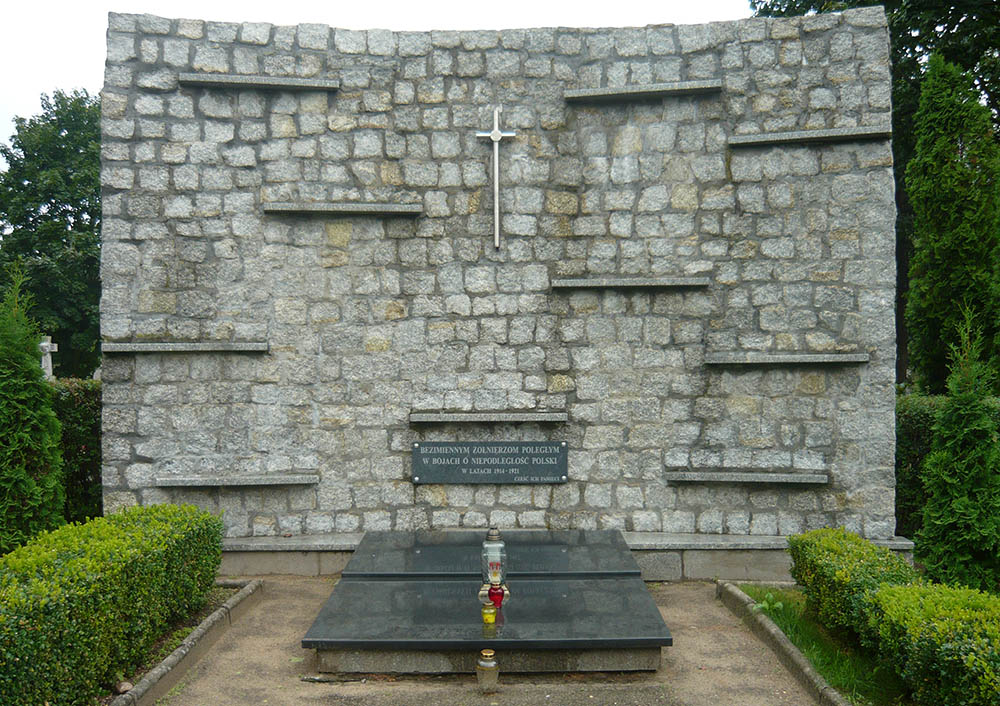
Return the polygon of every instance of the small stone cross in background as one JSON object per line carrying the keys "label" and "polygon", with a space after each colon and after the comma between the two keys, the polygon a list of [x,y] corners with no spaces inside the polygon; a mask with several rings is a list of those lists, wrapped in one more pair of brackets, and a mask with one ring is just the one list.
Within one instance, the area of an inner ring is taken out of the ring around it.
{"label": "small stone cross in background", "polygon": [[59,351],[58,344],[53,343],[50,336],[45,336],[39,344],[39,348],[42,354],[41,365],[47,380],[54,379],[52,360],[52,353]]}

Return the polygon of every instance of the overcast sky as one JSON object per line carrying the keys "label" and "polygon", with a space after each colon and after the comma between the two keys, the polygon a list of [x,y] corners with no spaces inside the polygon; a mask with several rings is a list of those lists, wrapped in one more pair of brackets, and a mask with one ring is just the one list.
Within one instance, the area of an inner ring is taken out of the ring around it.
{"label": "overcast sky", "polygon": [[750,16],[748,0],[527,0],[352,0],[271,0],[267,2],[252,0],[20,0],[4,4],[0,56],[3,78],[0,88],[0,140],[9,144],[14,116],[29,117],[40,112],[39,94],[83,88],[94,95],[102,88],[107,12],[149,13],[165,17],[229,21],[256,21],[276,24],[319,23],[351,29],[429,30],[434,29],[491,29],[558,26],[593,27],[636,26],[667,23],[682,24],[735,19]]}

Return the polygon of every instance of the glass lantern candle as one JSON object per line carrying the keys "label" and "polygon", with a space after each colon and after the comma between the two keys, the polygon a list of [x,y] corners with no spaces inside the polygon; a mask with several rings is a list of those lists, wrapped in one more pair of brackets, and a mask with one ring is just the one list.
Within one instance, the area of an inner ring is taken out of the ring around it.
{"label": "glass lantern candle", "polygon": [[499,666],[493,649],[483,649],[479,654],[476,665],[476,671],[478,684],[480,692],[486,694],[495,693],[498,689]]}
{"label": "glass lantern candle", "polygon": [[492,584],[488,590],[487,597],[498,610],[500,608],[505,597],[505,592],[503,588],[500,584]]}
{"label": "glass lantern candle", "polygon": [[483,584],[500,585],[504,583],[507,559],[505,544],[497,527],[490,528],[482,546],[482,562]]}

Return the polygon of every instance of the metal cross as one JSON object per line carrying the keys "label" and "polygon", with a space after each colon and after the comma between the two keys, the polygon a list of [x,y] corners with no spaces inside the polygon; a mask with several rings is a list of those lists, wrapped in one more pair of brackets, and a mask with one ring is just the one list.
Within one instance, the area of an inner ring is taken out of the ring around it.
{"label": "metal cross", "polygon": [[493,143],[493,184],[494,206],[494,242],[495,248],[500,249],[500,211],[499,188],[499,143],[505,137],[513,137],[517,134],[512,131],[501,131],[499,117],[503,109],[502,105],[494,107],[493,120],[493,129],[487,132],[481,131],[476,133],[477,137],[490,138]]}

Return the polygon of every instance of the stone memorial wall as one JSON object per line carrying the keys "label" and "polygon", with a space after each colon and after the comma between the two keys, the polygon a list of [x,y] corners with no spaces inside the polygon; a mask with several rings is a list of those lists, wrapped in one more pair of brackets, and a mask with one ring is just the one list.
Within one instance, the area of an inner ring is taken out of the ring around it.
{"label": "stone memorial wall", "polygon": [[[102,105],[104,470],[105,510],[138,503],[191,502],[223,513],[229,537],[439,527],[613,528],[678,533],[781,535],[838,524],[876,539],[893,536],[895,210],[891,166],[888,37],[881,7],[808,17],[621,29],[548,29],[454,32],[347,31],[320,25],[233,24],[111,14]],[[530,442],[565,445],[566,481],[480,484],[414,482],[411,457],[420,442]]]}

